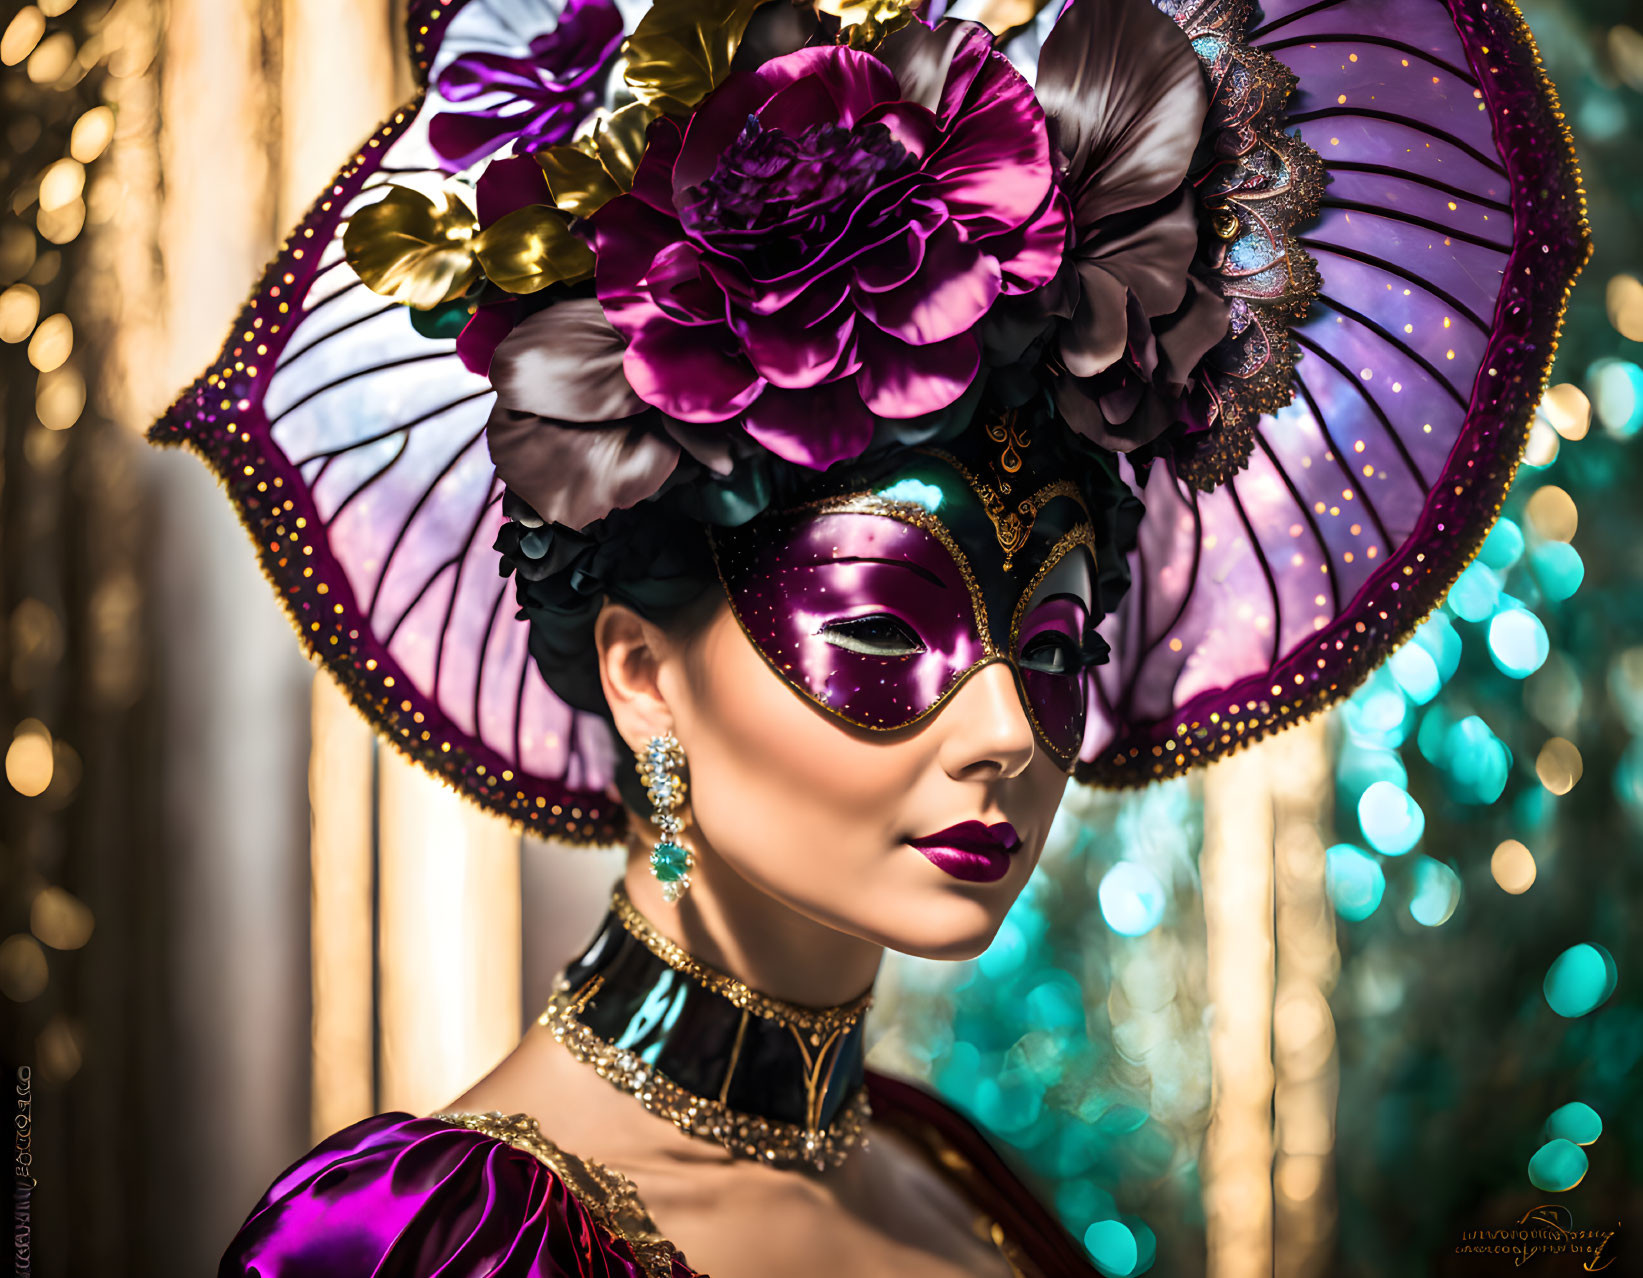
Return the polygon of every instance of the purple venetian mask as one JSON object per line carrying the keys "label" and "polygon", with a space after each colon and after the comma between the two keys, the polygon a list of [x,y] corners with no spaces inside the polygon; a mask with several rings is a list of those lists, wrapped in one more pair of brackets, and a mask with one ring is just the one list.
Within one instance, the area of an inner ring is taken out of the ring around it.
{"label": "purple venetian mask", "polygon": [[932,449],[879,482],[862,482],[797,508],[767,515],[742,528],[714,533],[714,556],[738,622],[775,672],[799,694],[854,727],[885,731],[907,728],[936,713],[974,671],[994,662],[1007,663],[1015,674],[1023,705],[1041,743],[1064,768],[1073,767],[1083,738],[1088,670],[1106,649],[1094,632],[1094,533],[1084,501],[1073,483],[1023,472],[1003,481],[978,479],[961,461]]}

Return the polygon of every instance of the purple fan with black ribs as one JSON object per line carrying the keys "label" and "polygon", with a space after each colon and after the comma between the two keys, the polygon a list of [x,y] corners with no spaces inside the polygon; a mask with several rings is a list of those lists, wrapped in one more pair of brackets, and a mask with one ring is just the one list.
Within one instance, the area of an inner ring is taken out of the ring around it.
{"label": "purple fan with black ribs", "polygon": [[[1272,0],[1246,25],[1238,0],[1158,0],[1188,31],[1210,11],[1233,11],[1240,33],[1298,75],[1287,122],[1319,153],[1330,177],[1318,217],[1299,234],[1323,281],[1309,316],[1295,328],[1295,398],[1285,409],[1255,419],[1248,465],[1206,492],[1154,465],[1130,595],[1104,628],[1115,658],[1098,673],[1080,777],[1105,785],[1137,784],[1221,755],[1342,696],[1416,626],[1474,552],[1508,485],[1551,355],[1566,291],[1587,251],[1572,159],[1528,36],[1511,6],[1474,0]],[[585,844],[621,838],[623,816],[611,790],[616,755],[602,721],[567,707],[548,690],[527,654],[527,631],[492,547],[504,516],[483,433],[493,394],[457,357],[454,340],[419,334],[407,310],[367,290],[342,258],[346,219],[392,184],[438,183],[452,165],[429,144],[428,120],[439,113],[509,110],[487,96],[448,102],[437,92],[443,70],[464,54],[523,59],[559,18],[563,0],[415,0],[408,22],[419,70],[432,86],[387,122],[338,174],[274,261],[215,363],[151,431],[154,441],[194,447],[224,480],[299,633],[384,737],[482,805],[526,828]]]}
{"label": "purple fan with black ribs", "polygon": [[[1115,657],[1096,680],[1080,778],[1107,785],[1142,784],[1220,756],[1339,700],[1414,631],[1476,552],[1509,486],[1550,364],[1568,290],[1589,252],[1574,158],[1532,42],[1513,4],[1495,0],[1267,0],[1244,38],[1286,65],[1299,80],[1284,119],[1321,158],[1329,178],[1316,219],[1300,229],[1299,246],[1314,259],[1322,283],[1306,318],[1295,327],[1294,400],[1256,423],[1248,466],[1205,494],[1155,467],[1142,493],[1146,506],[1129,597],[1103,627]],[[1178,1],[1159,5],[1169,11],[1235,7]]]}

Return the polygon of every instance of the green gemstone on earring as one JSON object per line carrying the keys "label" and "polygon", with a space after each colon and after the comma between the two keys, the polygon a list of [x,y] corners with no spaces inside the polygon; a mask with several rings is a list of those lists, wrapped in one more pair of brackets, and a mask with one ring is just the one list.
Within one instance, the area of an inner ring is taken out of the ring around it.
{"label": "green gemstone on earring", "polygon": [[683,878],[688,870],[689,854],[686,849],[672,842],[661,842],[655,846],[651,855],[651,862],[656,879],[664,883],[677,882]]}

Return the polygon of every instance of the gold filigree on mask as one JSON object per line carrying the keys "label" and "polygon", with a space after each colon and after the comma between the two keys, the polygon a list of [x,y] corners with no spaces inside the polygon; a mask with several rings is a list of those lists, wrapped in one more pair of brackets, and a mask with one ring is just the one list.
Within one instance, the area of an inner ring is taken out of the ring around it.
{"label": "gold filigree on mask", "polygon": [[766,0],[659,0],[644,16],[623,45],[624,79],[638,101],[664,114],[687,115],[728,76],[731,62],[753,13]]}
{"label": "gold filigree on mask", "polygon": [[838,42],[852,48],[865,51],[874,49],[886,36],[910,22],[920,0],[814,0],[815,11],[839,19]]}
{"label": "gold filigree on mask", "polygon": [[1006,476],[1019,473],[1024,465],[1022,454],[1032,442],[1013,413],[985,427],[989,438],[1003,446],[994,464],[997,483],[990,483],[978,477],[954,456],[942,450],[930,448],[918,450],[941,459],[962,476],[980,502],[992,525],[1004,557],[1003,567],[1006,572],[1013,570],[1015,556],[1026,546],[1039,513],[1055,498],[1064,497],[1074,500],[1089,520],[1089,512],[1078,484],[1068,479],[1054,480],[1017,501],[1011,502],[1012,488]]}
{"label": "gold filigree on mask", "polygon": [[481,274],[473,246],[479,227],[472,211],[451,193],[441,190],[431,197],[409,187],[393,185],[382,200],[356,211],[350,220],[344,236],[344,253],[351,267],[371,290],[406,305],[425,311],[462,296]]}

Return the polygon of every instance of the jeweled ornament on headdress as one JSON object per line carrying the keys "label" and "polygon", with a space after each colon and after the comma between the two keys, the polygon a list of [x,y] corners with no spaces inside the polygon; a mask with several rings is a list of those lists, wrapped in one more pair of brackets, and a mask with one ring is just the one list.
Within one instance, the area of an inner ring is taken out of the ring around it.
{"label": "jeweled ornament on headdress", "polygon": [[424,88],[346,164],[284,246],[212,367],[151,432],[155,441],[194,446],[224,479],[303,638],[384,736],[483,805],[527,827],[583,842],[619,839],[618,750],[593,698],[541,672],[575,664],[578,626],[605,592],[659,606],[680,602],[699,567],[662,517],[728,534],[846,476],[884,473],[893,459],[943,453],[970,475],[1009,573],[1047,485],[1021,482],[1023,454],[1050,457],[1091,518],[1111,658],[1088,673],[1074,773],[1099,785],[1136,785],[1218,757],[1340,699],[1412,631],[1474,554],[1511,480],[1552,355],[1566,294],[1588,251],[1575,163],[1527,29],[1502,0],[1102,0],[910,6],[890,0],[665,0],[641,12],[603,0],[412,0],[408,22]]}

